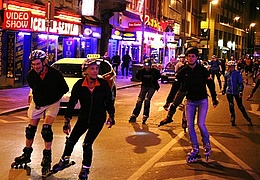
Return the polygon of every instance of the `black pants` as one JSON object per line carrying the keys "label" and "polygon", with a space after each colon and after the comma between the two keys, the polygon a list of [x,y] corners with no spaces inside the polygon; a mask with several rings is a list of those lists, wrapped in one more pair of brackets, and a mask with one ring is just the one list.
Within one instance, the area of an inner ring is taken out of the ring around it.
{"label": "black pants", "polygon": [[143,101],[145,101],[144,106],[144,110],[143,115],[147,117],[149,117],[150,107],[150,102],[152,97],[155,92],[155,89],[153,87],[149,87],[141,86],[141,88],[136,105],[134,111],[133,109],[133,113],[137,118],[140,113],[142,106]]}
{"label": "black pants", "polygon": [[219,88],[222,89],[222,86],[220,76],[221,76],[220,71],[211,71],[213,82],[216,74],[216,76],[219,84]]}
{"label": "black pants", "polygon": [[128,76],[129,66],[130,65],[124,65],[123,63],[122,67],[122,71],[121,69],[122,73],[122,76],[124,76],[124,69],[126,69],[126,76]]}
{"label": "black pants", "polygon": [[[90,167],[92,163],[92,158],[93,154],[92,145],[94,141],[102,129],[104,124],[105,123],[101,123],[89,126],[86,121],[80,121],[78,120],[75,125],[68,139],[67,140],[64,151],[63,156],[71,156],[73,149],[75,145],[78,141],[81,136],[87,131],[83,144],[84,144],[83,149],[83,159],[82,164],[86,166]],[[88,148],[84,148],[84,146],[88,146]]]}
{"label": "black pants", "polygon": [[234,122],[235,120],[235,116],[236,118],[235,114],[234,101],[233,99],[235,98],[237,105],[239,109],[242,113],[245,118],[247,119],[249,118],[246,111],[244,106],[243,105],[242,101],[242,97],[239,97],[239,95],[227,94],[226,95],[229,105],[229,107],[231,118]]}

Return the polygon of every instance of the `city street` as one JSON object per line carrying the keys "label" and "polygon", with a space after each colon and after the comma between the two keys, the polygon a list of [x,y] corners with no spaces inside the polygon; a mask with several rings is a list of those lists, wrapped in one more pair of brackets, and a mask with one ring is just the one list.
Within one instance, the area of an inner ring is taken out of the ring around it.
{"label": "city street", "polygon": [[[200,152],[202,159],[200,162],[187,164],[185,159],[187,154],[190,150],[190,146],[188,133],[184,133],[181,124],[181,117],[182,113],[179,109],[174,117],[174,122],[158,128],[159,122],[166,117],[167,113],[163,108],[167,96],[171,86],[170,84],[161,84],[161,88],[155,94],[152,99],[150,116],[146,125],[141,125],[142,114],[137,118],[137,123],[129,123],[128,121],[136,102],[140,87],[138,86],[118,90],[116,102],[116,116],[115,114],[116,125],[109,129],[105,126],[93,145],[94,156],[90,174],[89,180],[161,180],[211,179],[254,180],[260,179],[260,118],[260,94],[258,89],[253,98],[248,101],[245,100],[252,88],[251,84],[245,85],[244,96],[243,98],[245,107],[252,120],[254,126],[248,126],[248,122],[244,119],[241,113],[236,106],[237,126],[231,127],[229,112],[226,97],[220,94],[220,91],[217,86],[219,105],[215,110],[210,104],[206,123],[211,137],[212,153],[210,157],[209,162],[205,162],[202,146],[200,146]],[[41,124],[39,124],[33,147],[32,160],[27,170],[21,169],[11,169],[10,166],[16,156],[21,155],[25,139],[25,128],[28,124],[28,119],[26,115],[26,110],[0,116],[0,140],[1,146],[0,151],[1,155],[0,174],[1,179],[6,180],[25,180],[30,179],[34,180],[41,179],[41,164],[43,145],[43,141],[41,137]],[[81,167],[82,155],[82,146],[83,136],[75,147],[71,158],[77,163],[73,166],[47,178],[49,180],[76,180]],[[53,155],[53,164],[59,161],[63,151],[66,135],[62,133],[63,119],[62,113],[60,114],[53,125],[54,138],[52,151]],[[198,138],[201,145],[201,137],[198,129],[196,125]],[[72,126],[75,122],[77,117],[75,115],[72,121]]]}

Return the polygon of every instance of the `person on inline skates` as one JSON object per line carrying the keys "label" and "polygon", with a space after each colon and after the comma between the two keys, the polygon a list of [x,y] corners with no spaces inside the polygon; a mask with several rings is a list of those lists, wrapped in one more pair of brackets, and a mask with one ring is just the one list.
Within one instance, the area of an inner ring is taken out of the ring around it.
{"label": "person on inline skates", "polygon": [[217,107],[218,103],[216,96],[215,85],[211,77],[210,76],[210,72],[204,67],[198,63],[199,50],[195,47],[191,47],[187,49],[185,54],[187,59],[188,65],[183,67],[176,75],[175,84],[176,89],[175,92],[176,94],[179,89],[183,92],[186,92],[186,98],[185,107],[186,117],[188,124],[188,128],[192,149],[190,153],[188,153],[186,160],[188,163],[197,161],[199,158],[199,144],[197,138],[196,132],[194,126],[196,111],[198,111],[198,117],[197,121],[199,129],[201,133],[205,156],[207,161],[211,150],[209,135],[208,131],[205,124],[206,117],[208,109],[208,100],[207,87],[209,88],[211,95],[213,107]]}
{"label": "person on inline skates", "polygon": [[230,61],[226,64],[228,65],[228,70],[224,77],[225,80],[222,92],[223,96],[225,93],[229,104],[229,108],[231,117],[231,124],[232,126],[236,126],[235,122],[236,118],[235,116],[234,101],[233,99],[235,98],[237,104],[239,109],[242,113],[245,119],[252,125],[252,124],[251,120],[246,111],[244,106],[243,105],[242,100],[243,90],[244,88],[242,75],[236,70],[235,69],[236,64],[235,61]]}
{"label": "person on inline skates", "polygon": [[247,101],[248,100],[252,98],[254,93],[255,93],[257,89],[260,85],[260,66],[258,69],[258,73],[256,75],[257,81],[254,87],[251,92],[247,97]]}
{"label": "person on inline skates", "polygon": [[139,93],[137,102],[135,107],[130,118],[129,122],[136,122],[136,118],[139,116],[142,106],[144,100],[144,108],[143,115],[142,124],[145,124],[149,116],[150,107],[150,103],[151,99],[157,89],[157,92],[160,87],[158,83],[158,79],[162,78],[161,77],[160,71],[157,69],[152,67],[152,63],[150,59],[146,59],[144,62],[144,67],[137,72],[136,74],[136,78],[141,80],[142,81],[140,93]]}
{"label": "person on inline skates", "polygon": [[217,56],[213,55],[212,58],[213,59],[209,62],[211,75],[214,82],[215,75],[216,75],[218,82],[220,91],[222,88],[221,80],[220,78],[222,70],[221,63],[217,58]]}
{"label": "person on inline skates", "polygon": [[52,154],[51,149],[53,137],[52,125],[58,113],[60,105],[60,99],[69,89],[61,73],[56,69],[48,66],[47,61],[47,57],[45,52],[41,50],[35,50],[30,53],[29,59],[31,63],[32,68],[27,75],[27,80],[28,84],[32,91],[32,100],[30,103],[28,111],[28,116],[30,120],[29,124],[25,131],[26,141],[25,146],[23,150],[23,154],[15,159],[15,162],[10,166],[15,167],[25,165],[31,161],[31,154],[33,150],[32,146],[37,128],[41,117],[46,116],[43,120],[43,124],[41,133],[44,141],[45,147],[43,151],[43,158],[41,163],[42,169],[42,175],[46,176],[50,170],[52,161],[51,154]]}
{"label": "person on inline skates", "polygon": [[[114,116],[115,110],[110,87],[107,81],[101,78],[98,78],[99,67],[100,61],[93,59],[87,59],[82,65],[82,69],[85,76],[81,79],[77,81],[73,87],[68,105],[64,116],[65,120],[63,128],[63,132],[68,135],[71,134],[67,139],[63,154],[59,162],[52,167],[53,174],[68,167],[73,163],[69,160],[75,145],[83,134],[87,132],[84,139],[83,144],[83,158],[82,163],[81,170],[79,174],[79,178],[84,180],[88,179],[89,170],[91,166],[92,162],[92,157],[93,153],[92,146],[95,140],[102,129],[106,120],[106,111],[109,115],[108,121],[107,119],[108,128],[111,128],[115,123]],[[70,122],[72,118],[74,108],[79,100],[81,106],[78,118],[76,123],[71,133],[70,134],[71,127]]]}
{"label": "person on inline skates", "polygon": [[[175,90],[177,90],[175,86],[175,83],[173,82],[171,89],[166,99],[166,102],[164,106],[163,106],[166,111],[168,111],[167,116],[164,120],[162,120],[158,126],[159,127],[169,123],[173,122],[172,118],[175,113],[177,108],[182,102],[185,96],[186,92],[178,91],[176,95],[174,94],[176,93]],[[185,54],[181,54],[179,57],[180,61],[176,64],[175,69],[175,73],[177,74],[179,70],[185,66],[186,62]],[[182,125],[185,130],[187,126],[185,115],[185,112],[183,108],[183,120]]]}

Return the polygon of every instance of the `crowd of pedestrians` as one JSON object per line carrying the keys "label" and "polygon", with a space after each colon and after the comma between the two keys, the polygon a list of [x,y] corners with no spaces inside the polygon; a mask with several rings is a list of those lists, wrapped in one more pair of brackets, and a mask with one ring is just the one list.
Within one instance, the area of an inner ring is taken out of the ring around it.
{"label": "crowd of pedestrians", "polygon": [[[115,123],[115,109],[111,90],[107,81],[98,77],[99,64],[98,60],[87,58],[82,65],[82,69],[84,76],[75,83],[72,90],[71,95],[64,118],[63,132],[68,135],[63,153],[59,162],[55,164],[51,171],[51,148],[53,137],[52,124],[59,110],[59,100],[69,89],[61,73],[57,70],[47,65],[46,60],[46,52],[39,50],[35,50],[30,54],[30,58],[32,68],[27,76],[27,80],[32,91],[33,97],[32,101],[28,110],[28,116],[30,119],[30,123],[25,131],[26,139],[26,145],[23,150],[23,154],[16,158],[12,166],[17,166],[31,162],[32,145],[39,121],[43,114],[45,115],[44,121],[41,133],[44,141],[45,147],[43,151],[43,158],[41,163],[43,176],[60,171],[72,165],[70,157],[76,144],[81,136],[86,133],[83,143],[83,153],[81,170],[79,174],[79,179],[87,179],[91,168],[93,152],[92,145],[102,129],[104,124],[107,123],[110,129]],[[242,75],[244,72],[246,79],[245,84],[249,84],[248,77],[252,77],[254,83],[254,87],[246,99],[252,98],[260,84],[260,71],[258,59],[253,61],[248,55],[243,59],[235,60],[233,56],[228,62],[218,60],[217,56],[213,55],[208,68],[203,65],[199,59],[199,50],[195,47],[189,47],[185,53],[178,56],[178,61],[174,59],[171,62],[176,74],[175,80],[172,84],[170,91],[166,99],[166,103],[163,107],[168,112],[166,118],[160,122],[159,126],[173,122],[173,117],[177,108],[183,101],[186,96],[184,116],[187,120],[187,123],[191,146],[191,150],[188,154],[186,159],[187,163],[196,161],[200,158],[199,153],[199,144],[194,126],[195,126],[195,117],[197,113],[197,124],[199,128],[206,159],[209,157],[211,151],[210,136],[206,126],[206,122],[209,102],[208,97],[209,92],[214,109],[218,104],[217,95],[215,87],[214,79],[216,75],[219,88],[226,96],[229,107],[231,125],[236,127],[236,116],[234,108],[234,98],[239,109],[246,120],[253,126],[251,119],[248,115],[242,102],[244,86]],[[150,108],[151,100],[155,92],[159,90],[160,86],[158,81],[161,77],[160,70],[152,66],[152,60],[148,58],[143,60],[143,67],[137,71],[135,75],[137,79],[141,81],[141,86],[137,101],[129,121],[131,123],[135,123],[144,103],[142,124],[145,125],[150,113]],[[127,50],[121,59],[117,51],[111,59],[106,51],[103,58],[109,62],[118,74],[118,69],[121,64],[121,75],[128,77],[129,65],[133,61]],[[72,130],[70,123],[74,107],[79,100],[81,107],[77,120]],[[222,86],[221,75],[224,75],[224,83]]]}

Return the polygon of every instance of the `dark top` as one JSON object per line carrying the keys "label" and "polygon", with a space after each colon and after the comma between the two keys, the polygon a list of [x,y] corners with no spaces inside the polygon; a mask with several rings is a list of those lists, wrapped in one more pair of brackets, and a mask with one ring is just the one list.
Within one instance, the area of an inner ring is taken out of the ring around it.
{"label": "dark top", "polygon": [[69,88],[61,73],[56,69],[49,66],[47,66],[48,70],[43,80],[39,77],[41,76],[34,70],[32,68],[27,75],[27,81],[31,89],[32,89],[33,99],[37,107],[38,106],[44,106],[52,104],[60,100],[63,95],[70,90],[69,89]]}
{"label": "dark top", "polygon": [[131,60],[131,59],[130,55],[126,54],[122,57],[123,65],[125,66],[129,66],[129,64]]}
{"label": "dark top", "polygon": [[112,63],[115,65],[119,65],[120,63],[120,56],[118,55],[116,55],[112,57]]}
{"label": "dark top", "polygon": [[107,81],[103,79],[99,78],[98,79],[98,83],[99,81],[100,85],[95,87],[92,94],[88,88],[89,87],[82,86],[82,84],[84,80],[84,78],[82,78],[77,81],[74,85],[72,90],[71,95],[67,109],[65,113],[65,118],[72,118],[73,112],[73,110],[75,106],[79,99],[79,101],[81,106],[80,111],[78,118],[79,121],[84,121],[88,124],[103,124],[106,120],[106,110],[110,116],[110,117],[114,117],[115,110],[112,98],[112,93],[109,85]]}
{"label": "dark top", "polygon": [[193,69],[189,66],[187,65],[180,70],[176,76],[175,82],[174,94],[176,94],[181,87],[181,91],[186,92],[186,98],[191,101],[202,100],[208,97],[207,90],[206,85],[207,85],[209,89],[211,94],[212,100],[216,101],[216,96],[215,85],[213,81],[210,77],[210,73],[209,72],[206,68],[199,64],[196,64],[196,65]]}
{"label": "dark top", "polygon": [[162,78],[161,77],[160,71],[154,68],[151,68],[150,71],[146,71],[145,68],[142,68],[141,70],[140,68],[136,74],[136,77],[137,79],[142,81],[142,86],[150,87],[154,87],[157,91],[160,87],[158,83],[158,79]]}

